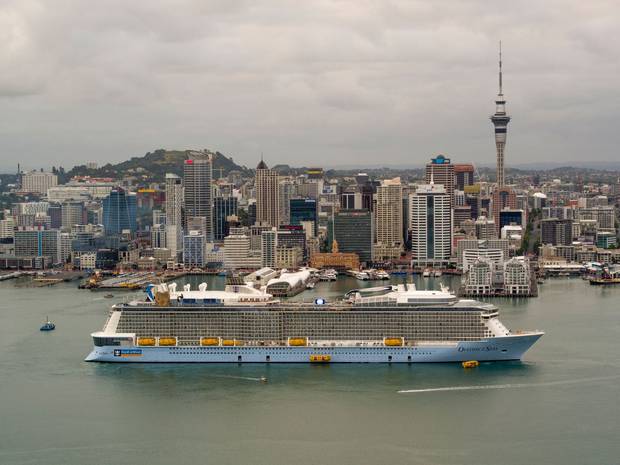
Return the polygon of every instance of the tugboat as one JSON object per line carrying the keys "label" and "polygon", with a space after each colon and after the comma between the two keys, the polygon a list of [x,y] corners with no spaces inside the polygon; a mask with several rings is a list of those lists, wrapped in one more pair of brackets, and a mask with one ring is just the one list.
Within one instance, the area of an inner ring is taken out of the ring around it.
{"label": "tugboat", "polygon": [[40,331],[50,331],[55,329],[55,324],[50,321],[49,318],[50,317],[47,317],[47,321],[40,327]]}

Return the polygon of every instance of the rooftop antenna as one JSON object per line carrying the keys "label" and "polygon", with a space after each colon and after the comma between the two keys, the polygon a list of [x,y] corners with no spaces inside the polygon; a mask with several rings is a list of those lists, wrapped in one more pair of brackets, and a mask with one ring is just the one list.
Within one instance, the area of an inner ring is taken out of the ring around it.
{"label": "rooftop antenna", "polygon": [[499,94],[497,95],[503,95],[502,84],[502,56],[501,43],[501,39],[499,42]]}

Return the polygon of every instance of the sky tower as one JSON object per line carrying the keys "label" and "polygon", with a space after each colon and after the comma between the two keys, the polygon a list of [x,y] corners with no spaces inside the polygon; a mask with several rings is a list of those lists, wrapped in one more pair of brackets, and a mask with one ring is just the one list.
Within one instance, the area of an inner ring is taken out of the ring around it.
{"label": "sky tower", "polygon": [[506,102],[503,94],[502,83],[502,66],[501,43],[500,40],[499,49],[499,92],[496,99],[496,111],[494,115],[490,117],[495,129],[495,137],[497,157],[497,183],[499,188],[504,187],[504,151],[507,133],[507,127],[511,117],[507,115],[505,107]]}

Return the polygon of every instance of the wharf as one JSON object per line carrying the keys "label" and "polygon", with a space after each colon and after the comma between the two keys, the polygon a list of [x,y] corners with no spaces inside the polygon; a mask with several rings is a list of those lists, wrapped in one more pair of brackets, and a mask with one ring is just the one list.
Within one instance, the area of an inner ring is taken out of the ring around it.
{"label": "wharf", "polygon": [[186,275],[186,272],[175,272],[167,271],[165,272],[132,272],[115,275],[111,277],[98,279],[96,278],[90,278],[87,282],[80,285],[80,289],[103,290],[126,290],[130,291],[144,289],[148,284],[168,282]]}

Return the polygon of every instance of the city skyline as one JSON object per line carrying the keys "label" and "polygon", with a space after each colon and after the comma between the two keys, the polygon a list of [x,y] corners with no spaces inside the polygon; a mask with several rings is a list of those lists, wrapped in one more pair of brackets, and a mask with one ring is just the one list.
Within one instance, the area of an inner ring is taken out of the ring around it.
{"label": "city skyline", "polygon": [[[492,166],[496,154],[488,121],[496,88],[496,44],[501,39],[511,59],[503,74],[510,90],[511,134],[507,166],[538,161],[612,161],[617,157],[615,141],[606,135],[617,116],[617,43],[608,40],[619,13],[590,5],[566,4],[561,11],[551,5],[501,5],[447,3],[430,7],[422,3],[392,3],[379,6],[327,2],[310,6],[237,5],[191,2],[176,10],[148,3],[113,7],[72,5],[37,9],[9,1],[0,20],[9,44],[0,56],[0,64],[6,71],[0,81],[0,106],[4,121],[0,141],[0,172],[14,172],[16,159],[22,160],[24,168],[71,166],[90,160],[115,163],[160,147],[216,149],[247,166],[254,166],[261,150],[270,164],[314,165],[371,165],[420,166],[432,155],[442,153],[456,160]],[[76,36],[90,30],[89,41],[75,40],[67,33],[80,17]],[[573,24],[572,17],[580,17],[580,25]]]}

